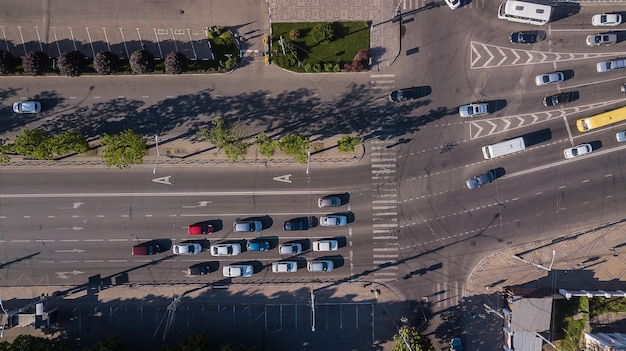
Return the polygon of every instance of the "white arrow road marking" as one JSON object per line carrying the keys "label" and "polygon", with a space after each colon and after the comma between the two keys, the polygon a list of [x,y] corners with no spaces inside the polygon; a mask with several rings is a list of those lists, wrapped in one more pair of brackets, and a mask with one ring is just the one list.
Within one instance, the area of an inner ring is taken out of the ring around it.
{"label": "white arrow road marking", "polygon": [[490,130],[488,134],[490,135],[494,133],[494,132],[498,126],[497,124],[490,121],[485,121],[488,123],[492,125],[492,129]]}
{"label": "white arrow road marking", "polygon": [[74,202],[73,204],[72,202],[72,207],[60,207],[60,209],[76,209],[80,207],[82,205],[84,205],[84,203],[80,202]]}
{"label": "white arrow road marking", "polygon": [[160,183],[168,185],[170,185],[172,184],[170,180],[171,178],[171,176],[164,176],[166,177],[161,177],[153,179],[152,180],[153,182]]}
{"label": "white arrow road marking", "polygon": [[58,228],[56,229],[63,230],[72,230],[77,231],[85,229],[82,227],[74,226],[70,228],[61,227],[63,228]]}
{"label": "white arrow road marking", "polygon": [[211,204],[213,202],[209,201],[200,201],[197,206],[181,206],[184,208],[191,208],[206,207],[207,204]]}
{"label": "white arrow road marking", "polygon": [[476,57],[471,59],[471,62],[470,67],[474,67],[478,61],[479,61],[482,56],[479,53],[475,45],[479,43],[471,42],[471,55],[473,56],[475,55]]}
{"label": "white arrow road marking", "polygon": [[60,253],[81,253],[85,252],[85,250],[79,249],[73,249],[69,250],[55,250],[55,252]]}
{"label": "white arrow road marking", "polygon": [[[478,130],[475,134],[474,132],[472,139],[476,138],[479,134],[480,135],[484,128],[482,126],[481,127],[479,123],[474,122],[470,124],[470,129],[472,125],[479,129]],[[471,136],[471,133],[470,134]]]}
{"label": "white arrow road marking", "polygon": [[288,183],[292,183],[292,180],[291,182],[290,177],[293,175],[291,174],[281,176],[273,177],[273,180]]}
{"label": "white arrow road marking", "polygon": [[73,270],[75,271],[67,272],[55,272],[56,275],[57,273],[58,278],[62,279],[66,279],[70,278],[69,275],[73,275],[72,276],[80,274],[85,274],[83,273],[85,272]]}

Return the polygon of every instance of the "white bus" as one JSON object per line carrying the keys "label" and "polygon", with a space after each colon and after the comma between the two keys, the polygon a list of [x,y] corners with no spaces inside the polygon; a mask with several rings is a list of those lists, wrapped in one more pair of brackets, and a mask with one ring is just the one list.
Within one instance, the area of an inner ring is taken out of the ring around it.
{"label": "white bus", "polygon": [[537,25],[543,25],[549,22],[551,15],[552,6],[533,3],[531,2],[509,0],[499,6],[498,14],[498,18],[521,23]]}
{"label": "white bus", "polygon": [[492,145],[484,146],[482,149],[483,155],[485,159],[489,159],[501,156],[520,151],[525,149],[525,143],[523,137],[519,137],[512,139],[503,141]]}

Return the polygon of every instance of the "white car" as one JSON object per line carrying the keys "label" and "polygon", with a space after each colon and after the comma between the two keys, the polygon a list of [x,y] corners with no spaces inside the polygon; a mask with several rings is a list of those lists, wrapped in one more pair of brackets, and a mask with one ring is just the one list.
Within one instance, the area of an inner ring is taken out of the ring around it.
{"label": "white car", "polygon": [[488,108],[488,104],[486,103],[471,103],[473,104],[464,105],[460,107],[459,108],[459,115],[462,117],[473,117],[485,115],[489,114]]}
{"label": "white car", "polygon": [[211,245],[211,249],[210,249],[212,257],[213,256],[232,256],[239,255],[241,252],[241,248],[240,244],[236,243],[227,243],[225,244],[219,244]]}
{"label": "white car", "polygon": [[279,247],[279,253],[282,255],[293,255],[298,254],[302,252],[302,245],[299,243],[284,243],[286,244],[281,244]]}
{"label": "white car", "polygon": [[564,156],[566,159],[570,159],[587,154],[591,153],[592,151],[592,146],[589,144],[581,144],[564,150]]}
{"label": "white car", "polygon": [[37,113],[41,111],[41,106],[40,102],[34,101],[21,101],[13,103],[13,111],[16,113]]}
{"label": "white car", "polygon": [[459,8],[461,5],[461,0],[445,0],[445,3],[453,10]]}
{"label": "white car", "polygon": [[596,34],[587,36],[586,41],[587,46],[591,47],[603,45],[609,45],[613,44],[617,42],[617,35],[613,33],[598,33]]}
{"label": "white car", "polygon": [[317,260],[309,261],[307,263],[307,268],[309,272],[329,272],[333,270],[334,266],[334,262],[331,260],[325,260],[315,259]]}
{"label": "white car", "polygon": [[537,75],[535,79],[535,82],[537,86],[542,86],[546,85],[559,83],[564,81],[564,76],[562,72],[552,72],[554,73],[549,73],[545,74]]}
{"label": "white car", "polygon": [[201,245],[197,243],[183,243],[174,245],[173,246],[172,250],[174,255],[192,255],[200,253],[202,249]]}
{"label": "white car", "polygon": [[329,215],[327,216],[321,216],[320,219],[320,225],[323,226],[345,226],[347,223],[347,217],[342,215]]}
{"label": "white car", "polygon": [[297,262],[293,261],[281,261],[279,262],[273,262],[272,265],[272,272],[277,273],[281,273],[296,272],[298,268],[297,266]]}
{"label": "white car", "polygon": [[620,14],[597,14],[592,17],[592,25],[595,26],[615,26],[621,24],[622,20],[622,18]]}
{"label": "white car", "polygon": [[228,265],[223,267],[223,276],[226,277],[248,277],[252,276],[254,272],[253,270],[253,266],[251,265]]}
{"label": "white car", "polygon": [[329,239],[322,239],[324,240],[320,240],[314,241],[312,247],[313,247],[313,251],[336,251],[338,248],[338,242],[337,240]]}
{"label": "white car", "polygon": [[618,142],[626,142],[626,131],[623,131],[616,133],[615,137]]}

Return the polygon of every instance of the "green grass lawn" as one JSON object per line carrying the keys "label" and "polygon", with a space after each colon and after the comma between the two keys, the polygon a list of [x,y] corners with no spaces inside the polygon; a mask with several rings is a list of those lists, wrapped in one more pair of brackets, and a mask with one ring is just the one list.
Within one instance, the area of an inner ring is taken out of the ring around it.
{"label": "green grass lawn", "polygon": [[[292,41],[298,47],[298,57],[303,64],[328,63],[334,64],[339,63],[342,68],[344,63],[352,62],[353,58],[360,49],[364,49],[369,50],[370,40],[370,29],[367,21],[361,21],[357,22],[336,22],[332,23],[334,34],[333,40],[328,43],[317,43],[311,35],[311,28],[318,23],[313,22],[297,23],[272,23],[272,38],[274,46],[279,45],[278,41],[281,35],[285,41],[291,41],[290,36],[290,31],[296,29],[300,31],[300,37]],[[300,72],[305,72],[302,68],[295,66],[290,69]]]}

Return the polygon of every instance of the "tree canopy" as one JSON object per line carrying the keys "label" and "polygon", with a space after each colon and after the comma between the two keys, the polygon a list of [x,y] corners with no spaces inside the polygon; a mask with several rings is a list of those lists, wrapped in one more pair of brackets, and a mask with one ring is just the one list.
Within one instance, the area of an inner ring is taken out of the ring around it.
{"label": "tree canopy", "polygon": [[147,147],[146,143],[141,136],[135,133],[132,130],[128,129],[120,133],[112,135],[105,134],[100,141],[101,146],[104,148],[102,156],[108,168],[114,165],[120,169],[124,168],[128,168],[133,164],[142,164]]}

